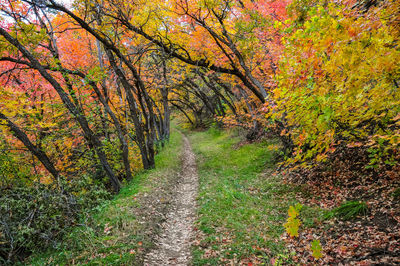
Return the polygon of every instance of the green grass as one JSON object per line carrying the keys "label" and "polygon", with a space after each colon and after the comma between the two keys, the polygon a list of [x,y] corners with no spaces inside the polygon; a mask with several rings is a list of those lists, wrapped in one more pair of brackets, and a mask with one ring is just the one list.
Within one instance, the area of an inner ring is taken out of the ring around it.
{"label": "green grass", "polygon": [[[302,191],[302,187],[295,187],[283,184],[279,175],[273,175],[274,159],[279,150],[279,144],[274,141],[266,141],[250,144],[240,145],[241,139],[236,132],[222,131],[213,128],[204,132],[190,132],[190,138],[197,160],[199,177],[198,218],[196,224],[199,239],[193,249],[193,265],[207,265],[236,264],[250,262],[269,264],[271,257],[289,264],[290,259],[280,237],[283,232],[289,206],[297,203],[294,195]],[[34,265],[137,265],[142,263],[143,254],[154,245],[151,238],[144,232],[150,228],[156,234],[160,223],[151,212],[151,202],[160,199],[170,200],[173,195],[168,187],[173,187],[181,167],[180,157],[182,145],[181,135],[174,130],[170,142],[156,157],[157,168],[137,174],[131,183],[125,185],[119,194],[113,199],[99,206],[82,221],[84,225],[75,227],[61,245],[45,253],[34,255],[27,264]],[[310,207],[303,210],[301,216],[305,226],[313,226],[314,217],[319,215],[319,211]],[[146,217],[146,224],[139,223],[139,217]],[[147,199],[148,204],[138,199]]]}
{"label": "green grass", "polygon": [[349,201],[342,203],[339,207],[335,208],[327,213],[325,216],[326,219],[329,219],[333,217],[336,217],[343,220],[350,220],[355,218],[358,216],[364,216],[367,214],[368,210],[368,206],[365,202],[359,201]]}
{"label": "green grass", "polygon": [[269,263],[271,257],[281,257],[286,251],[279,238],[284,231],[283,225],[286,221],[288,206],[295,203],[293,188],[282,184],[279,176],[273,176],[274,156],[279,146],[273,141],[241,145],[237,145],[240,140],[233,132],[219,131],[215,129],[211,129],[205,132],[197,132],[190,135],[193,149],[197,156],[198,169],[200,186],[199,191],[199,205],[197,226],[200,231],[201,241],[195,246],[193,251],[194,265],[217,265],[250,261]]}
{"label": "green grass", "polygon": [[137,211],[141,206],[135,197],[140,193],[151,193],[160,186],[166,185],[170,179],[175,177],[180,170],[181,166],[180,153],[181,155],[182,138],[180,134],[173,130],[171,140],[161,152],[156,157],[156,169],[142,172],[136,175],[132,181],[124,186],[119,194],[113,199],[97,207],[87,218],[81,221],[86,225],[78,226],[72,230],[70,234],[66,236],[62,244],[53,249],[41,254],[36,254],[31,257],[31,261],[26,263],[33,265],[73,265],[77,264],[98,265],[136,265],[140,263],[138,254],[142,254],[145,249],[153,246],[149,238],[143,233],[144,229],[144,225],[140,223],[135,215],[141,214]]}

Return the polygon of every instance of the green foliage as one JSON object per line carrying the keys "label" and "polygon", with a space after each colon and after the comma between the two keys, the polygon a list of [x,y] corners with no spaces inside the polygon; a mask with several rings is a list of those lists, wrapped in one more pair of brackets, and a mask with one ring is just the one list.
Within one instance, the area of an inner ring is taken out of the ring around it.
{"label": "green foliage", "polygon": [[[299,230],[300,226],[302,223],[300,219],[298,218],[300,214],[300,212],[303,208],[304,206],[302,204],[298,203],[296,205],[292,206],[289,207],[288,213],[288,217],[287,221],[284,225],[285,229],[289,236],[294,237],[298,237],[299,235]],[[312,252],[312,256],[317,260],[323,257],[322,251],[322,247],[319,240],[314,239],[310,244],[310,248]],[[310,218],[310,213],[314,213],[313,217],[311,218],[316,219],[315,215],[320,212],[318,209],[312,208],[306,206],[308,211],[309,212],[305,214],[306,218],[304,219]]]}
{"label": "green foliage", "polygon": [[310,228],[318,226],[320,222],[324,220],[324,216],[326,213],[326,211],[316,206],[310,206],[304,205],[302,209],[301,210],[301,215],[302,225],[307,228]]}
{"label": "green foliage", "polygon": [[11,147],[4,142],[2,143],[0,138],[0,188],[11,187],[17,183],[20,185],[28,184],[31,182],[32,176],[31,170],[29,165],[21,164],[19,162],[21,155],[12,151],[11,152]]}
{"label": "green foliage", "polygon": [[[374,15],[356,16],[347,6],[333,3],[325,4],[314,1],[295,1],[292,6],[294,14],[291,25],[296,25],[292,33],[282,38],[285,49],[280,61],[280,71],[277,77],[278,87],[274,92],[276,104],[273,117],[287,122],[287,129],[280,134],[290,136],[295,146],[291,162],[325,161],[335,150],[337,145],[346,145],[350,147],[368,147],[371,153],[371,165],[387,164],[391,165],[395,163],[400,137],[399,119],[400,105],[400,91],[397,83],[400,78],[400,51],[397,46],[398,36],[394,35],[391,27],[383,14],[384,7]],[[305,22],[296,24],[296,18]]]}
{"label": "green foliage", "polygon": [[393,193],[393,197],[398,200],[400,199],[400,188],[397,188]]}
{"label": "green foliage", "polygon": [[359,201],[348,201],[343,203],[338,207],[328,212],[325,216],[326,219],[329,219],[333,217],[337,217],[344,220],[350,220],[355,218],[360,215],[366,215],[368,211],[368,206],[365,202]]}
{"label": "green foliage", "polygon": [[85,225],[71,228],[60,243],[56,247],[52,247],[45,252],[38,253],[32,256],[29,261],[29,265],[70,265],[74,264],[105,265],[136,265],[140,264],[139,254],[145,248],[149,248],[151,245],[150,239],[144,234],[145,228],[149,224],[142,224],[136,217],[141,214],[136,210],[147,206],[141,206],[136,197],[139,192],[151,193],[156,189],[168,182],[168,178],[174,177],[179,174],[181,161],[179,156],[182,143],[182,139],[180,134],[176,132],[172,132],[170,142],[156,156],[157,164],[157,168],[147,171],[143,171],[135,175],[132,181],[128,183],[121,189],[120,193],[110,200],[104,201],[98,204],[90,211],[85,211]]}
{"label": "green foliage", "polygon": [[318,259],[323,257],[322,251],[322,247],[319,240],[314,240],[311,242],[311,246],[312,256],[316,259]]}
{"label": "green foliage", "polygon": [[85,210],[90,209],[101,201],[109,197],[109,193],[105,191],[103,187],[94,184],[87,178],[82,178],[78,180],[66,181],[60,181],[60,186],[54,187],[53,185],[35,184],[31,186],[26,185],[3,188],[0,197],[0,262],[10,262],[20,257],[35,251],[52,246],[56,246],[70,227],[76,225],[81,217]]}
{"label": "green foliage", "polygon": [[285,228],[287,233],[292,237],[298,237],[298,231],[301,224],[301,220],[298,218],[297,218],[303,206],[299,203],[298,203],[294,206],[290,206],[288,212],[288,216],[289,216],[286,223],[284,225]]}

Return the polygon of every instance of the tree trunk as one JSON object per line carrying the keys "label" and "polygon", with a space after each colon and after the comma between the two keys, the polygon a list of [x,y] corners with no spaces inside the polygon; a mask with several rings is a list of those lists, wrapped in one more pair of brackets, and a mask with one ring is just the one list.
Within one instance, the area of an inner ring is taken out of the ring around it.
{"label": "tree trunk", "polygon": [[139,111],[135,103],[135,99],[132,93],[132,89],[133,89],[131,85],[126,78],[123,72],[116,62],[114,56],[110,50],[106,49],[106,53],[109,60],[110,64],[118,78],[124,89],[126,94],[126,98],[129,106],[130,113],[130,117],[132,118],[135,128],[136,142],[138,146],[141,153],[142,161],[144,169],[148,169],[152,168],[151,162],[150,162],[147,149],[145,136],[143,127],[139,117]]}
{"label": "tree trunk", "polygon": [[166,63],[164,59],[162,63],[163,65],[163,70],[164,84],[161,90],[163,107],[164,107],[164,121],[163,125],[164,129],[164,138],[168,140],[169,140],[170,134],[170,111],[168,99],[168,92],[169,94],[168,87],[168,81],[166,73]]}
{"label": "tree trunk", "polygon": [[77,106],[71,101],[67,94],[59,83],[52,77],[32,54],[5,30],[2,28],[0,28],[0,33],[5,39],[19,50],[31,63],[32,67],[38,71],[52,86],[56,90],[62,101],[67,108],[74,117],[79,124],[90,144],[92,144],[95,149],[101,163],[106,173],[109,178],[113,188],[115,192],[118,192],[120,188],[120,184],[107,160],[106,156],[102,148],[102,144],[100,140],[96,137],[90,128],[87,119]]}
{"label": "tree trunk", "polygon": [[0,119],[5,121],[6,122],[6,126],[13,132],[14,136],[20,140],[37,159],[41,162],[48,172],[53,176],[56,181],[58,181],[59,173],[54,166],[54,165],[48,157],[45,152],[44,152],[39,148],[32,143],[24,132],[7,117],[2,113],[0,111]]}

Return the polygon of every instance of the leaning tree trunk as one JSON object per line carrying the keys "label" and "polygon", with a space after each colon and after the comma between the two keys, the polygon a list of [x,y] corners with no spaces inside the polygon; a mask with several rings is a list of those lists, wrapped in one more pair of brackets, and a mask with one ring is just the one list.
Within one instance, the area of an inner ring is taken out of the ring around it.
{"label": "leaning tree trunk", "polygon": [[0,111],[0,120],[4,120],[6,125],[14,135],[14,136],[22,142],[25,146],[43,165],[46,169],[54,178],[54,179],[58,181],[59,173],[56,169],[54,165],[51,161],[47,154],[38,147],[32,143],[28,137],[25,132],[24,132],[7,117],[2,113]]}
{"label": "leaning tree trunk", "polygon": [[141,155],[144,169],[148,169],[152,168],[151,161],[149,157],[146,144],[146,140],[143,127],[139,117],[139,111],[136,106],[134,96],[132,92],[133,88],[126,78],[121,68],[117,64],[114,57],[113,53],[107,49],[106,52],[109,62],[120,82],[125,91],[130,113],[130,117],[132,118],[135,130],[136,139]]}
{"label": "leaning tree trunk", "polygon": [[102,166],[110,180],[110,181],[115,192],[118,192],[120,189],[120,184],[107,160],[106,155],[102,148],[104,147],[99,139],[98,139],[90,128],[87,119],[77,106],[71,101],[68,95],[54,77],[50,75],[34,56],[34,55],[27,50],[18,40],[13,37],[4,29],[0,27],[0,33],[8,42],[14,46],[30,61],[31,67],[35,69],[40,73],[43,78],[47,80],[50,84],[56,91],[60,97],[63,103],[74,117],[80,126],[90,144],[94,147],[98,156]]}
{"label": "leaning tree trunk", "polygon": [[170,111],[168,99],[168,92],[169,94],[168,87],[168,81],[166,73],[167,72],[166,67],[166,63],[164,59],[162,63],[163,65],[163,71],[164,85],[163,85],[161,90],[163,107],[164,107],[164,121],[163,126],[164,138],[169,141],[170,133]]}

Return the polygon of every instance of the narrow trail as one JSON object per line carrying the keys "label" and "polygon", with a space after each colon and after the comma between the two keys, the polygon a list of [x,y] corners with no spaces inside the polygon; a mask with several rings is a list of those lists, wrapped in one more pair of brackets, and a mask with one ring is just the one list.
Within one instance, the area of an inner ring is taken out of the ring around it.
{"label": "narrow trail", "polygon": [[198,178],[194,153],[192,151],[190,143],[186,136],[183,135],[184,144],[182,158],[183,159],[181,176],[175,190],[175,196],[166,220],[162,225],[163,230],[156,242],[156,247],[145,256],[144,265],[186,265],[190,264],[191,258],[191,247],[193,236],[193,224],[195,220],[196,200],[198,185]]}

